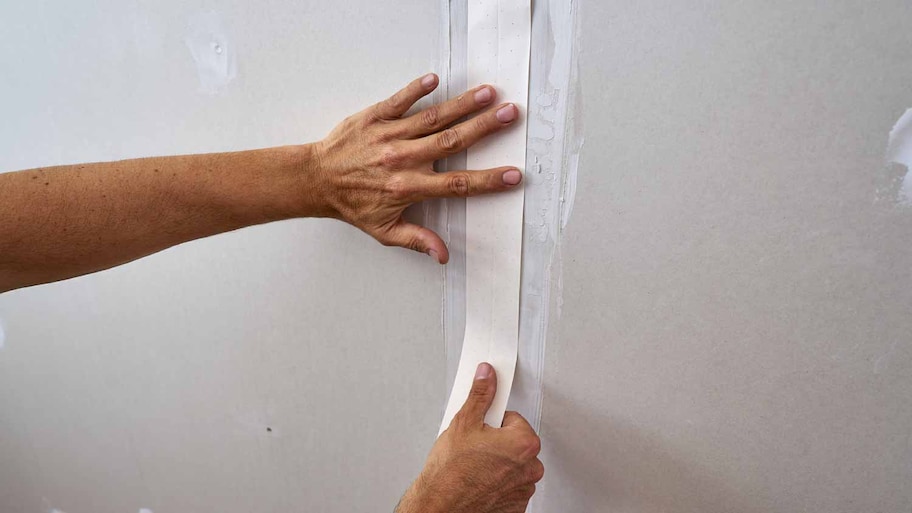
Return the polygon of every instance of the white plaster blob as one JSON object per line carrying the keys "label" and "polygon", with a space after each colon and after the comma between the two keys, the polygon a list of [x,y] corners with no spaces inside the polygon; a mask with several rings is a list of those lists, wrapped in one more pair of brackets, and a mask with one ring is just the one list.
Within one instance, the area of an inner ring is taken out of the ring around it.
{"label": "white plaster blob", "polygon": [[185,42],[196,64],[200,84],[199,91],[206,94],[216,94],[224,91],[227,86],[237,75],[236,52],[228,37],[221,18],[214,11],[207,11],[190,17],[188,34],[185,38]]}
{"label": "white plaster blob", "polygon": [[895,124],[889,135],[886,157],[887,162],[901,164],[906,166],[908,170],[900,187],[899,193],[898,202],[905,205],[912,205],[912,173],[908,172],[912,170],[912,109],[907,109]]}
{"label": "white plaster blob", "polygon": [[2,321],[0,321],[0,350],[2,350],[5,346],[5,334],[4,327]]}
{"label": "white plaster blob", "polygon": [[150,509],[145,508],[141,508],[138,512],[139,513],[152,513],[154,512]]}

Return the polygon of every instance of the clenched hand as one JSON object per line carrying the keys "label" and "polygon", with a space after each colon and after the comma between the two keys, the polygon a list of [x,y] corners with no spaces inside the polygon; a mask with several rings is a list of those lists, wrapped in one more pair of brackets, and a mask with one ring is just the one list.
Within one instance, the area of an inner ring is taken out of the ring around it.
{"label": "clenched hand", "polygon": [[517,107],[509,103],[490,108],[471,119],[458,123],[460,119],[478,112],[493,104],[496,93],[490,85],[480,86],[446,102],[410,115],[405,115],[417,101],[434,90],[438,84],[438,76],[431,74],[414,81],[391,97],[343,121],[326,138],[314,146],[319,169],[320,197],[324,216],[341,219],[361,229],[385,245],[403,247],[426,253],[440,263],[447,263],[449,256],[445,242],[432,230],[405,221],[401,215],[408,206],[430,198],[470,196],[509,190],[521,182],[522,175],[515,167],[504,167],[487,170],[434,173],[433,162],[464,150],[486,136],[510,126],[519,116]]}
{"label": "clenched hand", "polygon": [[439,438],[432,449],[424,469],[403,497],[395,513],[523,513],[535,490],[535,485],[543,476],[544,466],[537,456],[540,450],[540,440],[530,425],[517,412],[506,412],[502,428],[496,429],[484,424],[484,418],[495,397],[496,379],[493,367],[483,362],[478,368],[469,397],[448,428]]}

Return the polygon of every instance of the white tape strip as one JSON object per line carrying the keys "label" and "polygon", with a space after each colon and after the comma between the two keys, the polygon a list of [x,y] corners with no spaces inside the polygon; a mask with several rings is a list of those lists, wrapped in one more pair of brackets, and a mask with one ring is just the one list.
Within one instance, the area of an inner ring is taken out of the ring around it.
{"label": "white tape strip", "polygon": [[[501,426],[513,380],[517,355],[524,195],[521,187],[508,193],[468,199],[466,203],[466,330],[458,369],[440,431],[445,430],[468,396],[477,366],[481,361],[491,363],[497,374],[498,387],[494,402],[485,419],[486,423],[495,427]],[[515,103],[521,112],[520,120],[507,131],[477,145],[467,152],[467,168],[475,170],[525,163],[526,154],[526,108],[528,94],[531,18],[530,0],[468,0],[468,41],[467,80],[470,86],[486,83],[494,85],[501,100]]]}

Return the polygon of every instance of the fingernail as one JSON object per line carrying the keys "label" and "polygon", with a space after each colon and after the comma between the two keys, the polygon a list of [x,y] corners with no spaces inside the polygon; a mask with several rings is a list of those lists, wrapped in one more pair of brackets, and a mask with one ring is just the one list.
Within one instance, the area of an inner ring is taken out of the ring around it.
{"label": "fingernail", "polygon": [[434,263],[439,263],[439,258],[438,254],[435,250],[431,249],[432,250],[428,250],[427,254],[436,262]]}
{"label": "fingernail", "polygon": [[426,87],[424,88],[429,88],[436,84],[436,76],[433,74],[428,74],[423,77],[421,81],[422,86]]}
{"label": "fingernail", "polygon": [[519,170],[512,169],[514,170],[509,170],[503,173],[502,178],[504,184],[509,185],[515,185],[519,184],[522,179],[522,175]]}
{"label": "fingernail", "polygon": [[479,104],[485,104],[491,101],[493,97],[492,91],[489,87],[485,87],[485,88],[478,90],[474,95],[475,102]]}
{"label": "fingernail", "polygon": [[499,109],[496,113],[496,118],[502,123],[508,123],[512,121],[516,118],[516,109],[514,105],[510,104],[503,107]]}
{"label": "fingernail", "polygon": [[493,368],[490,364],[486,363],[480,363],[477,368],[474,379],[477,380],[490,378]]}

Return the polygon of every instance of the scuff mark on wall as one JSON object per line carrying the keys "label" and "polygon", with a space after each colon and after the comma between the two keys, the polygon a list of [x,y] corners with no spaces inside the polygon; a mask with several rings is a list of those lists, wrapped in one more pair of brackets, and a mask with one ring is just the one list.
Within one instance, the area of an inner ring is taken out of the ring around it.
{"label": "scuff mark on wall", "polygon": [[192,16],[189,22],[189,32],[185,38],[185,42],[195,62],[200,83],[199,92],[207,94],[217,94],[225,90],[227,86],[237,76],[237,59],[234,44],[230,41],[221,18],[213,11],[207,11]]}

